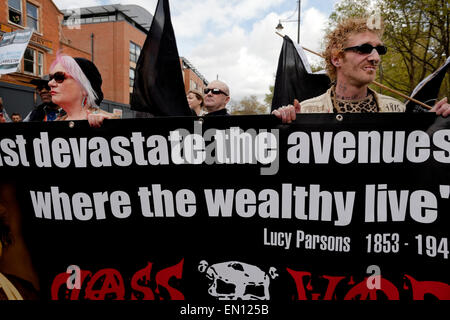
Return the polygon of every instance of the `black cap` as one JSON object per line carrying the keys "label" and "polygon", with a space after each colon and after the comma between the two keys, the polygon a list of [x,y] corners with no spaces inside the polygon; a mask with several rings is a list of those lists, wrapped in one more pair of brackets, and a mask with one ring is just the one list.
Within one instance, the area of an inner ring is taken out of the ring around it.
{"label": "black cap", "polygon": [[102,79],[101,74],[93,62],[84,58],[78,57],[74,58],[74,59],[80,67],[90,82],[91,85],[94,91],[96,92],[98,99],[96,99],[96,104],[99,105],[103,99],[104,96],[102,90],[101,91]]}
{"label": "black cap", "polygon": [[46,85],[48,86],[49,79],[49,75],[46,75],[41,78],[37,79],[33,79],[28,83],[30,83],[37,86],[41,86]]}

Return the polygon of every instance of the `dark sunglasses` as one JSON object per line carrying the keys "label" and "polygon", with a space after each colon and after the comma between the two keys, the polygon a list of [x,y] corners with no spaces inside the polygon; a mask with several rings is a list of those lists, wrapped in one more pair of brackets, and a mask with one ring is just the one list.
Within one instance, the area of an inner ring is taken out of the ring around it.
{"label": "dark sunglasses", "polygon": [[49,88],[48,84],[44,85],[40,85],[35,88],[39,91],[40,91],[44,89],[47,89],[45,90],[50,91],[50,86]]}
{"label": "dark sunglasses", "polygon": [[378,53],[379,55],[383,55],[387,53],[387,47],[383,45],[373,46],[370,44],[366,43],[358,46],[349,47],[342,49],[345,51],[351,50],[357,52],[361,54],[371,54],[374,48]]}
{"label": "dark sunglasses", "polygon": [[204,94],[209,94],[207,93],[212,92],[212,94],[216,95],[221,94],[225,94],[223,95],[228,96],[228,94],[221,90],[217,88],[212,88],[214,89],[209,88],[205,88],[204,90]]}
{"label": "dark sunglasses", "polygon": [[64,82],[65,79],[70,78],[70,76],[64,72],[57,72],[53,74],[50,74],[49,77],[49,82],[53,80],[55,80],[55,82],[60,83]]}

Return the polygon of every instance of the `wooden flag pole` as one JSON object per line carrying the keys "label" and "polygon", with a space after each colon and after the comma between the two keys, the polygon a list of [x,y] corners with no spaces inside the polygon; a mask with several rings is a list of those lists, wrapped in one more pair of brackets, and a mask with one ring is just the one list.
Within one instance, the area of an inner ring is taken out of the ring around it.
{"label": "wooden flag pole", "polygon": [[[373,80],[373,84],[386,90],[396,94],[417,104],[427,109],[432,109],[432,107],[422,102],[408,96],[396,90],[390,88],[378,82],[374,81]],[[302,46],[304,50],[323,58],[325,57],[321,54],[309,49]],[[284,37],[281,33],[277,32],[276,32],[279,36]]]}

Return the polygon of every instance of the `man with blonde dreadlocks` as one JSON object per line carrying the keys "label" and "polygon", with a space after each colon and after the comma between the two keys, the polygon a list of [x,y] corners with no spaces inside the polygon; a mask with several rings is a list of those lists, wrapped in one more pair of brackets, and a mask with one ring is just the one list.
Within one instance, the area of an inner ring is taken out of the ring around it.
{"label": "man with blonde dreadlocks", "polygon": [[[289,123],[296,119],[296,113],[345,113],[350,112],[354,113],[385,112],[404,112],[406,108],[404,104],[396,99],[385,95],[379,94],[369,88],[369,84],[375,80],[377,67],[380,63],[381,58],[387,51],[381,40],[383,29],[381,22],[378,26],[368,22],[368,18],[350,18],[338,24],[336,28],[326,36],[326,48],[324,54],[327,72],[333,83],[332,87],[323,95],[300,102],[295,100],[293,105],[285,106],[271,112],[285,123]],[[450,115],[450,106],[447,102],[447,98],[443,98],[430,111],[445,117]]]}

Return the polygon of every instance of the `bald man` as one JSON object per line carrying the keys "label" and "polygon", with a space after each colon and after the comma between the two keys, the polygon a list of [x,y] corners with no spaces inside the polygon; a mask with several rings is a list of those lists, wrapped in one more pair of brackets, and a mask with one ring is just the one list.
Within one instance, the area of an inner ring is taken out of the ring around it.
{"label": "bald man", "polygon": [[208,84],[208,86],[204,90],[204,105],[208,113],[207,112],[206,116],[229,115],[228,111],[226,108],[227,103],[230,101],[230,91],[227,85],[223,81],[214,80]]}

